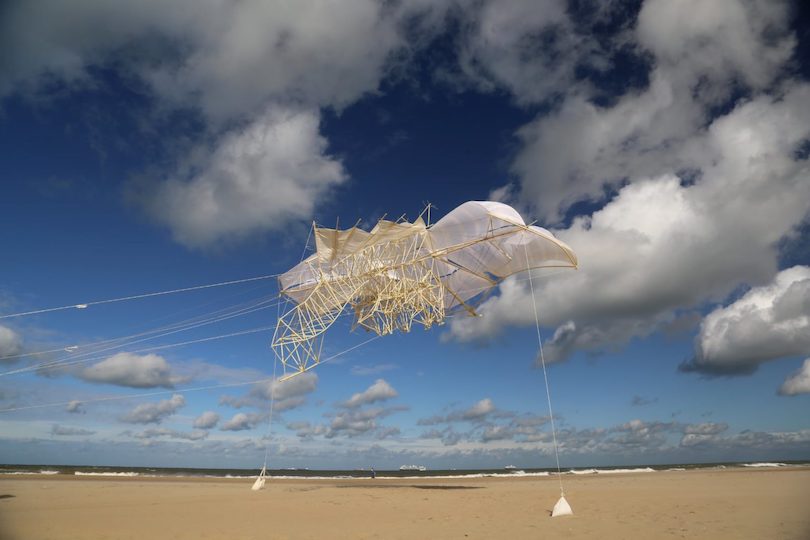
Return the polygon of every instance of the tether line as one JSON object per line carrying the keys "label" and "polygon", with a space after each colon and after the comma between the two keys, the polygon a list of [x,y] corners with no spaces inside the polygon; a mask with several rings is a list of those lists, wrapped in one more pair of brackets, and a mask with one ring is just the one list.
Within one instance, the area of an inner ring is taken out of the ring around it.
{"label": "tether line", "polygon": [[271,274],[266,275],[222,282],[195,286],[163,291],[154,292],[109,299],[80,303],[56,307],[47,308],[10,314],[0,315],[0,319],[26,316],[71,309],[85,309],[90,306],[120,302],[158,296],[167,295],[184,292],[250,282],[277,277],[282,274]]}
{"label": "tether line", "polygon": [[[536,327],[536,331],[545,385],[550,420],[552,433],[556,464],[561,495],[564,496],[564,492],[560,465],[556,432],[552,407],[547,373],[543,350],[538,314],[534,292],[531,270],[528,271],[529,277],[530,291]],[[524,244],[524,250],[527,267],[530,267],[527,248]]]}

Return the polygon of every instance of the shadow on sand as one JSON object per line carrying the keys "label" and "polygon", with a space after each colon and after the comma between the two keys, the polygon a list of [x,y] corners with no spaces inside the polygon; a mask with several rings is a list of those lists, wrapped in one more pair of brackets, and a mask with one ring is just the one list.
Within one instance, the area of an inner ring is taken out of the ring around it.
{"label": "shadow on sand", "polygon": [[381,488],[385,489],[398,488],[408,488],[428,490],[456,490],[479,489],[483,489],[484,486],[469,486],[447,485],[412,485],[392,484],[394,485],[378,484],[373,485],[367,484],[361,485],[341,485],[335,487],[342,488],[361,488],[365,489],[370,488]]}

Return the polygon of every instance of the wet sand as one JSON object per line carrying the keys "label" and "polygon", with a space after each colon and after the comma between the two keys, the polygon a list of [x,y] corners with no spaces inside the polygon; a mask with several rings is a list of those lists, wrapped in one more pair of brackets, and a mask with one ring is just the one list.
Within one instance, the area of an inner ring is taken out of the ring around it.
{"label": "wet sand", "polygon": [[555,477],[448,479],[302,480],[269,480],[263,491],[251,492],[251,480],[212,479],[124,478],[22,475],[0,478],[0,540],[97,539],[385,539],[612,538],[810,539],[810,468],[675,471],[563,477],[566,496],[576,515],[553,518],[548,517],[560,491]]}

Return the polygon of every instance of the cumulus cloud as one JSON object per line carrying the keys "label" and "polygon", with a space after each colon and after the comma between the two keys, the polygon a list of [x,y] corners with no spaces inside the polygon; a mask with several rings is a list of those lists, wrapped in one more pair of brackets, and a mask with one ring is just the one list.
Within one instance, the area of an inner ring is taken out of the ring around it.
{"label": "cumulus cloud", "polygon": [[519,176],[522,196],[550,220],[558,219],[569,205],[579,200],[598,200],[603,197],[605,184],[616,185],[627,179],[658,175],[688,163],[689,138],[700,135],[707,120],[707,108],[728,98],[736,83],[754,91],[765,90],[791,55],[796,40],[788,32],[788,14],[785,6],[766,1],[748,2],[725,0],[708,5],[697,1],[672,3],[656,0],[644,2],[634,34],[622,36],[654,59],[648,87],[642,91],[631,91],[611,106],[601,107],[591,102],[587,92],[571,93],[553,114],[541,117],[518,132],[524,144],[514,163],[514,172]]}
{"label": "cumulus cloud", "polygon": [[464,435],[454,430],[451,425],[441,430],[434,428],[421,433],[420,438],[427,439],[439,439],[444,446],[456,446],[464,437]]}
{"label": "cumulus cloud", "polygon": [[65,408],[65,412],[76,414],[85,414],[86,412],[81,401],[73,400],[68,403]]}
{"label": "cumulus cloud", "polygon": [[175,176],[156,186],[153,191],[145,196],[144,203],[152,215],[170,228],[176,240],[190,247],[201,247],[263,231],[280,230],[290,220],[305,219],[312,215],[314,207],[332,188],[345,180],[346,174],[341,163],[326,154],[327,141],[318,133],[319,113],[313,110],[300,111],[273,106],[241,130],[232,132],[224,137],[191,168],[188,174]]}
{"label": "cumulus cloud", "polygon": [[728,430],[728,424],[724,423],[718,423],[706,422],[708,423],[691,424],[684,426],[683,430],[684,434],[680,442],[680,446],[689,447],[714,443],[718,440],[718,436],[722,433]]}
{"label": "cumulus cloud", "polygon": [[497,425],[487,426],[484,431],[482,437],[482,442],[487,442],[497,440],[511,439],[515,434],[507,426]]}
{"label": "cumulus cloud", "polygon": [[379,420],[397,412],[408,410],[407,406],[377,407],[368,407],[373,404],[383,402],[398,396],[396,390],[383,379],[378,379],[375,383],[362,392],[356,393],[348,400],[335,404],[337,411],[324,415],[332,418],[327,426],[311,426],[307,423],[293,426],[299,436],[303,438],[310,437],[317,434],[324,434],[327,438],[344,437],[373,436],[379,440],[393,436],[399,433],[399,429],[392,426],[380,425]]}
{"label": "cumulus cloud", "polygon": [[5,56],[0,64],[0,95],[16,89],[30,91],[51,80],[79,83],[92,81],[92,67],[126,60],[131,73],[139,76],[160,98],[182,107],[194,102],[211,118],[218,120],[235,118],[260,108],[268,99],[341,106],[376,88],[390,53],[403,43],[392,11],[371,0],[360,0],[337,5],[321,1],[285,5],[257,0],[234,3],[201,3],[190,0],[178,0],[161,5],[161,9],[122,1],[91,1],[69,7],[58,1],[40,0],[32,2],[13,2],[6,8],[0,30],[3,50],[16,50],[18,54]]}
{"label": "cumulus cloud", "polygon": [[[650,58],[649,81],[645,88],[631,89],[611,103],[597,103],[586,89],[569,93],[550,114],[543,114],[519,130],[521,145],[511,167],[517,179],[516,190],[497,190],[510,201],[561,227],[553,232],[578,251],[580,271],[537,280],[536,291],[542,325],[557,328],[546,349],[549,362],[564,360],[577,350],[602,351],[675,324],[683,314],[708,303],[720,301],[740,285],[765,283],[777,272],[778,241],[792,234],[810,210],[810,184],[806,180],[806,162],[796,151],[810,136],[810,113],[805,105],[810,98],[810,87],[802,82],[779,78],[795,47],[785,4],[760,1],[725,0],[713,3],[650,1],[643,3],[636,27],[621,36]],[[489,299],[479,310],[482,318],[454,318],[448,337],[464,341],[489,340],[508,326],[534,323],[525,276],[503,283],[500,296]],[[589,201],[599,210],[572,219],[568,212],[576,202]]]}
{"label": "cumulus cloud", "polygon": [[239,431],[253,429],[264,417],[263,415],[251,413],[236,413],[233,417],[222,424],[220,429],[224,431]]}
{"label": "cumulus cloud", "polygon": [[728,306],[717,308],[705,317],[696,340],[696,355],[683,369],[715,374],[742,374],[754,372],[760,363],[779,358],[810,354],[810,266],[797,266],[779,272],[771,283],[751,289],[740,298]]}
{"label": "cumulus cloud", "polygon": [[650,448],[651,447],[660,447],[666,443],[666,433],[676,428],[677,424],[671,422],[645,421],[635,419],[625,423],[614,427],[609,430],[615,433],[610,439],[610,442],[615,445],[619,445],[625,448],[638,447]]}
{"label": "cumulus cloud", "polygon": [[[469,443],[479,442],[486,443],[497,441],[511,441],[521,443],[529,443],[550,440],[552,434],[542,431],[543,427],[549,422],[549,417],[533,415],[518,415],[512,412],[497,410],[492,404],[490,400],[483,400],[469,409],[453,411],[447,415],[440,415],[418,420],[418,425],[433,425],[443,423],[451,424],[442,429],[434,428],[423,432],[419,437],[426,439],[440,439],[444,446],[453,446],[462,441]],[[458,431],[455,423],[468,422],[471,427],[465,431]]]}
{"label": "cumulus cloud", "polygon": [[159,423],[185,405],[185,398],[180,394],[175,394],[169,399],[160,401],[156,403],[146,403],[138,405],[120,419],[125,422],[139,424]]}
{"label": "cumulus cloud", "polygon": [[264,407],[268,401],[274,396],[274,410],[280,412],[293,409],[302,405],[306,402],[306,395],[314,391],[317,387],[318,377],[315,372],[309,371],[283,381],[277,379],[255,385],[246,395],[240,397],[228,396],[222,396],[219,401],[222,404],[237,408],[241,408],[246,406],[257,407]]}
{"label": "cumulus cloud", "polygon": [[437,415],[417,420],[418,425],[433,425],[442,423],[463,422],[461,421],[472,422],[476,422],[481,421],[496,411],[494,404],[490,398],[484,398],[467,409],[451,411],[448,415]]}
{"label": "cumulus cloud", "polygon": [[598,53],[596,41],[585,33],[578,32],[568,13],[566,2],[559,0],[509,0],[481,2],[478,10],[472,4],[465,7],[462,22],[466,29],[459,38],[458,59],[461,72],[482,90],[506,89],[521,103],[533,103],[543,101],[574,85],[577,67]]}
{"label": "cumulus cloud", "polygon": [[193,428],[204,429],[210,429],[216,426],[219,421],[220,417],[216,412],[210,411],[205,411],[193,421]]}
{"label": "cumulus cloud", "polygon": [[326,438],[332,438],[340,436],[355,437],[366,434],[374,434],[378,439],[385,438],[394,434],[392,428],[380,425],[378,420],[397,412],[408,410],[406,406],[386,407],[377,407],[361,409],[354,408],[336,413],[332,418],[326,433]]}
{"label": "cumulus cloud", "polygon": [[118,68],[154,101],[158,111],[189,110],[201,112],[203,128],[197,142],[185,155],[171,157],[171,162],[181,164],[175,171],[161,174],[166,179],[142,191],[138,197],[154,220],[169,227],[176,240],[190,247],[202,247],[260,232],[281,229],[286,221],[311,218],[314,205],[347,177],[340,162],[325,154],[327,142],[318,132],[320,107],[343,108],[367,93],[376,91],[392,60],[409,47],[402,36],[402,21],[410,17],[411,9],[384,6],[375,0],[359,0],[337,4],[322,0],[292,4],[258,1],[202,3],[191,0],[175,0],[156,9],[149,5],[92,0],[69,8],[59,1],[41,0],[9,3],[0,22],[0,49],[18,51],[0,59],[0,97],[16,92],[27,97],[44,94],[55,85],[69,88],[98,86],[98,67]]}
{"label": "cumulus cloud", "polygon": [[16,360],[16,358],[4,358],[20,354],[22,350],[22,339],[18,333],[10,328],[2,325],[0,325],[0,362],[12,362]]}
{"label": "cumulus cloud", "polygon": [[461,419],[466,420],[478,420],[483,418],[491,413],[495,410],[495,406],[490,398],[486,398],[481,400],[468,409],[461,413]]}
{"label": "cumulus cloud", "polygon": [[802,367],[788,377],[779,389],[779,394],[789,396],[806,393],[810,393],[810,358],[804,360]]}
{"label": "cumulus cloud", "polygon": [[[795,86],[778,98],[763,96],[741,104],[693,140],[691,165],[700,167],[701,175],[690,183],[673,173],[635,180],[619,190],[610,202],[590,216],[577,218],[568,228],[555,231],[562,240],[576,248],[581,264],[578,271],[538,280],[535,286],[541,325],[558,327],[549,345],[549,361],[562,360],[574,350],[602,350],[652,332],[677,318],[680,310],[695,307],[708,300],[720,300],[739,284],[765,282],[776,272],[777,243],[807,215],[810,185],[806,180],[805,165],[793,155],[796,145],[810,134],[810,114],[802,104],[810,99],[809,86]],[[534,322],[526,278],[512,278],[501,285],[501,295],[487,300],[480,308],[481,318],[453,318],[449,337],[464,341],[495,337],[507,325],[528,325]]]}
{"label": "cumulus cloud", "polygon": [[51,430],[51,435],[58,436],[69,436],[92,435],[96,431],[73,427],[65,426],[54,424]]}
{"label": "cumulus cloud", "polygon": [[189,432],[182,432],[165,428],[150,428],[143,431],[132,434],[134,438],[150,440],[148,439],[164,438],[197,441],[207,438],[209,433],[204,430],[196,430]]}
{"label": "cumulus cloud", "polygon": [[133,353],[122,352],[77,372],[78,377],[88,382],[109,384],[134,388],[152,388],[156,387],[173,388],[175,383],[181,380],[172,375],[170,366],[164,358],[155,354],[138,355]]}
{"label": "cumulus cloud", "polygon": [[293,430],[298,437],[302,439],[310,439],[316,436],[325,435],[328,431],[328,426],[321,424],[314,424],[314,425],[307,421],[298,421],[289,423],[285,426],[289,429]]}
{"label": "cumulus cloud", "polygon": [[364,391],[353,395],[350,399],[340,405],[346,408],[356,408],[365,405],[388,400],[398,396],[397,391],[387,382],[383,379],[379,379]]}

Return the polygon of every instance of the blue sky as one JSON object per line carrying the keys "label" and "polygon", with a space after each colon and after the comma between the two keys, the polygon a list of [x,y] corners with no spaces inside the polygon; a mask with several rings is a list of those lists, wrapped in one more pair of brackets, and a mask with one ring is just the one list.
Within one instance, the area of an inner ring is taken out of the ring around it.
{"label": "blue sky", "polygon": [[10,2],[0,20],[0,171],[3,260],[0,276],[0,462],[227,467],[256,467],[264,460],[270,392],[277,397],[270,441],[270,466],[340,468],[424,464],[431,467],[552,466],[553,452],[527,276],[510,278],[480,307],[480,319],[454,315],[444,326],[371,340],[343,318],[327,334],[325,357],[356,348],[287,383],[273,385],[272,329],[279,309],[274,278],[187,292],[23,316],[17,313],[281,273],[299,261],[311,223],[371,226],[381,216],[414,218],[431,202],[434,221],[467,200],[500,200],[553,231],[579,254],[578,271],[538,277],[535,287],[563,466],[705,461],[807,459],[810,455],[810,221],[810,73],[807,11],[798,3],[727,0],[712,2],[462,2],[186,2],[139,3],[118,2]]}

